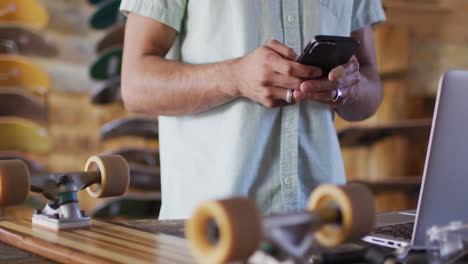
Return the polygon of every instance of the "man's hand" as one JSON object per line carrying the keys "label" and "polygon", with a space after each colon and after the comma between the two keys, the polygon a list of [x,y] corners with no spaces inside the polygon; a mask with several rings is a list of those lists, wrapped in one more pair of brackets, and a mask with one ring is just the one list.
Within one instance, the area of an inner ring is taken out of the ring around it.
{"label": "man's hand", "polygon": [[[344,104],[349,100],[352,100],[359,88],[359,83],[361,79],[361,74],[359,70],[359,63],[356,57],[352,56],[348,63],[335,68],[329,73],[328,78],[323,78],[303,81],[300,86],[300,89],[294,92],[294,97],[296,101],[307,100],[315,100],[329,105],[332,107],[337,107]],[[341,96],[337,95],[341,94]]]}
{"label": "man's hand", "polygon": [[289,89],[299,91],[300,87],[304,80],[316,78],[321,76],[322,72],[319,68],[302,64],[295,62],[297,56],[292,49],[275,40],[272,40],[266,44],[246,56],[234,61],[234,75],[239,84],[235,93],[241,96],[246,97],[266,107],[277,107],[289,105],[285,100]]}

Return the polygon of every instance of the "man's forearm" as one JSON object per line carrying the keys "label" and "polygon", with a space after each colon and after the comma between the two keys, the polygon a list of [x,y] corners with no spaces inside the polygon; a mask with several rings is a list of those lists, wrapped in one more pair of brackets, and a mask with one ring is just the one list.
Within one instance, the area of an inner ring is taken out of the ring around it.
{"label": "man's forearm", "polygon": [[127,108],[131,111],[149,113],[160,115],[182,115],[200,112],[223,104],[237,98],[234,79],[231,69],[235,60],[225,62],[202,65],[190,65],[175,61],[171,61],[155,55],[143,55],[138,59],[134,59],[132,63],[128,63],[123,71],[122,82],[122,97]]}
{"label": "man's forearm", "polygon": [[344,119],[348,121],[360,121],[369,117],[375,113],[381,101],[382,95],[382,91],[381,82],[378,74],[375,69],[375,65],[369,64],[361,65],[360,71],[361,73],[361,79],[359,83],[359,88],[354,96],[343,105],[336,109],[337,113]]}

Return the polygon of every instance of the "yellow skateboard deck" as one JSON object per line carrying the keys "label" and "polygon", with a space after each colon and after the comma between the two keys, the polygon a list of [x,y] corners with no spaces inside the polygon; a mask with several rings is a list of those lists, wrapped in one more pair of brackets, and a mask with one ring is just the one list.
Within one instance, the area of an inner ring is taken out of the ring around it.
{"label": "yellow skateboard deck", "polygon": [[2,0],[0,3],[0,22],[5,23],[23,24],[31,27],[39,29],[43,28],[48,25],[49,20],[49,16],[47,10],[36,0]]}
{"label": "yellow skateboard deck", "polygon": [[0,86],[15,87],[25,87],[31,90],[34,94],[43,95],[51,88],[52,81],[47,73],[29,59],[26,57],[20,55],[8,54],[0,54]]}
{"label": "yellow skateboard deck", "polygon": [[52,148],[52,142],[46,129],[31,121],[22,118],[12,117],[0,117],[0,150],[12,150],[29,152],[40,153],[48,153]]}

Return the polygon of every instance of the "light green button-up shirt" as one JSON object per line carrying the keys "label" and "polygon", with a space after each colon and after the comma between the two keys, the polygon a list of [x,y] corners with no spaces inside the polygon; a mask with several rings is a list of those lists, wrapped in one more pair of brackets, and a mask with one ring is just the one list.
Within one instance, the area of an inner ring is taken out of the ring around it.
{"label": "light green button-up shirt", "polygon": [[[159,118],[162,195],[163,201],[160,218],[188,218],[196,205],[204,200],[224,198],[237,195],[243,195],[254,199],[264,213],[297,211],[305,208],[309,194],[320,183],[345,183],[345,177],[343,165],[333,120],[333,111],[326,105],[312,101],[298,103],[292,106],[270,109],[257,104],[245,97],[198,114]],[[167,57],[192,64],[203,64],[223,61],[246,55],[270,40],[276,39],[295,50],[298,55],[308,41],[318,34],[347,36],[366,25],[376,23],[385,19],[380,0],[122,0],[121,10],[140,14],[157,20],[179,31],[179,37]]]}

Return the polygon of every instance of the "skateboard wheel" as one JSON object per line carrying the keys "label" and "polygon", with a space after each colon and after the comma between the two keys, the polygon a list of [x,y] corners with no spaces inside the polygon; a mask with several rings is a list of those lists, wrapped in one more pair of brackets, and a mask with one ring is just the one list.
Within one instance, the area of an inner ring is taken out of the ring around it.
{"label": "skateboard wheel", "polygon": [[87,188],[89,195],[94,198],[99,198],[123,195],[128,189],[130,176],[129,175],[129,168],[127,163],[123,157],[119,155],[103,155],[101,156],[91,156],[87,161],[85,167],[85,171],[99,171],[101,176],[100,183],[93,184]]}
{"label": "skateboard wheel", "polygon": [[237,260],[245,260],[255,252],[259,245],[261,240],[261,215],[253,201],[239,197],[225,200],[213,201],[204,203],[198,206],[195,211],[192,218],[187,221],[186,228],[186,237],[190,241],[190,245],[195,256],[201,263],[224,263]]}
{"label": "skateboard wheel", "polygon": [[0,206],[16,205],[24,202],[26,198],[29,193],[30,185],[30,176],[29,171],[26,165],[23,161],[19,160],[0,160]]}
{"label": "skateboard wheel", "polygon": [[361,238],[370,232],[374,224],[375,212],[373,196],[367,188],[358,184],[352,184],[345,186],[337,186],[328,184],[324,184],[316,188],[309,198],[308,209],[312,211],[325,208],[338,208],[341,214],[341,223],[328,223],[315,232],[315,237],[318,243],[326,247],[332,247]]}

